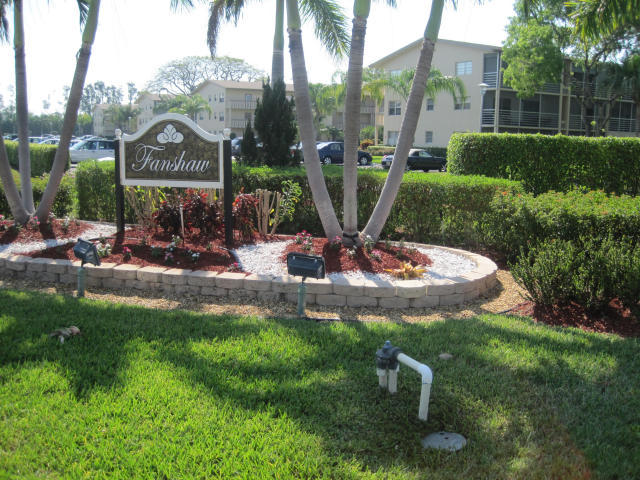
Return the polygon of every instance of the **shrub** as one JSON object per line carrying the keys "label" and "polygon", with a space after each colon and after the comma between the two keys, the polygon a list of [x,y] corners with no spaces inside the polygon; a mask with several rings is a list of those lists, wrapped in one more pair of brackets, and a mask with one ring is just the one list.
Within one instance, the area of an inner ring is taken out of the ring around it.
{"label": "shrub", "polygon": [[79,162],[76,169],[76,186],[78,194],[78,217],[85,220],[90,220],[115,221],[115,187],[114,170],[115,162],[111,161],[103,162],[98,162],[94,160]]}
{"label": "shrub", "polygon": [[371,146],[374,144],[373,140],[369,139],[365,139],[361,141],[359,148],[362,150],[366,150]]}
{"label": "shrub", "polygon": [[[51,145],[29,144],[31,169],[31,177],[39,177],[44,174],[50,172],[52,167],[55,155],[57,150],[57,146]],[[10,165],[14,169],[19,170],[18,149],[18,142],[10,141],[5,141],[5,144]],[[66,162],[65,170],[69,170],[70,161]]]}
{"label": "shrub", "polygon": [[[61,182],[53,202],[52,211],[56,217],[63,217],[72,211],[75,194],[74,182],[72,178],[65,175]],[[32,178],[32,186],[34,202],[37,206],[41,199],[49,179],[49,175],[45,174],[37,178]],[[0,181],[0,214],[7,216],[11,215],[10,209]],[[19,174],[15,169],[12,173],[17,186],[20,188],[20,181]]]}
{"label": "shrub", "polygon": [[552,190],[566,192],[577,187],[584,190],[603,190],[608,193],[629,194],[635,195],[640,194],[640,138],[597,138],[514,134],[453,134],[449,143],[448,169],[450,173],[467,175],[476,174],[522,181],[526,191],[538,194]]}
{"label": "shrub", "polygon": [[640,247],[633,241],[628,238],[620,240],[609,237],[602,239],[594,239],[590,237],[582,237],[574,241],[548,239],[526,252],[522,251],[520,256],[511,270],[514,277],[519,284],[526,288],[530,299],[542,305],[564,304],[575,302],[587,308],[597,309],[605,306],[614,298],[620,299],[624,305],[636,310],[640,296]]}
{"label": "shrub", "polygon": [[239,231],[243,241],[249,241],[253,238],[253,233],[256,229],[255,224],[256,208],[258,200],[254,195],[241,193],[236,198],[233,204],[233,211],[234,227]]}
{"label": "shrub", "polygon": [[368,148],[368,152],[372,155],[380,156],[380,155],[384,156],[385,155],[393,155],[395,151],[395,147],[391,146],[379,145],[373,145]]}
{"label": "shrub", "polygon": [[493,198],[483,224],[483,243],[499,250],[512,259],[523,249],[526,253],[530,247],[546,239],[575,240],[581,237],[599,238],[628,236],[640,242],[640,197],[620,196],[612,196],[600,191],[583,194],[577,191],[563,193],[551,192],[537,196],[504,191]]}

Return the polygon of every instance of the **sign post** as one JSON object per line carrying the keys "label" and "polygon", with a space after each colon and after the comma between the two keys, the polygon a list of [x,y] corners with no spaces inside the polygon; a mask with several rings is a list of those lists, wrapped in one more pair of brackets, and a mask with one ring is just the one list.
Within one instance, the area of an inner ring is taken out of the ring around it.
{"label": "sign post", "polygon": [[125,226],[124,197],[124,188],[121,182],[120,173],[120,142],[122,133],[120,129],[115,130],[116,140],[114,143],[115,161],[115,195],[116,219],[117,233],[122,234],[124,231]]}

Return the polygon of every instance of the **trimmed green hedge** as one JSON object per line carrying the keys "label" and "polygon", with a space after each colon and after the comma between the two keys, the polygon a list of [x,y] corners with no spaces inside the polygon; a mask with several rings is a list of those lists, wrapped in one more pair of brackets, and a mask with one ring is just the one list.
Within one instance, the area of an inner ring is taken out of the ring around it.
{"label": "trimmed green hedge", "polygon": [[453,174],[464,175],[482,175],[521,181],[528,192],[538,194],[553,190],[566,192],[576,188],[587,190],[603,190],[609,193],[639,195],[640,191],[640,138],[596,138],[518,134],[459,133],[452,135],[449,144],[448,171]]}
{"label": "trimmed green hedge", "polygon": [[[51,145],[29,144],[31,168],[31,177],[39,177],[44,174],[50,172],[54,161],[55,154],[57,150],[57,146]],[[18,151],[18,143],[13,141],[5,141],[5,144],[10,165],[14,169],[19,170]],[[70,160],[68,160],[64,170],[68,170],[70,166]]]}
{"label": "trimmed green hedge", "polygon": [[606,195],[603,191],[593,191],[585,194],[575,191],[564,193],[551,192],[537,196],[530,194],[515,194],[505,191],[495,197],[491,203],[489,213],[485,218],[484,227],[484,243],[505,253],[509,258],[514,259],[521,249],[526,252],[532,247],[547,239],[570,240],[575,241],[582,237],[589,238],[620,238],[624,236],[640,243],[640,197]]}
{"label": "trimmed green hedge", "polygon": [[[479,228],[496,191],[524,192],[517,182],[483,177],[457,177],[439,174],[407,173],[382,235],[387,238],[439,243],[479,243]],[[305,171],[300,168],[288,168],[250,167],[234,165],[233,178],[235,195],[242,189],[247,194],[259,188],[280,191],[285,180],[291,180],[301,184],[303,195],[295,211],[294,221],[282,223],[279,232],[296,233],[304,229],[319,236],[324,234],[308,185]],[[76,173],[80,218],[90,220],[100,219],[113,221],[115,213],[113,169],[115,162],[81,162]],[[383,171],[366,170],[358,173],[359,225],[363,228],[371,213],[382,189],[387,173]],[[323,167],[328,189],[338,216],[342,217],[342,200],[343,196],[342,167],[336,166]]]}
{"label": "trimmed green hedge", "polygon": [[[476,244],[479,240],[478,231],[483,218],[496,191],[523,192],[518,182],[482,177],[457,177],[446,175],[417,172],[406,174],[381,237],[433,243],[467,243]],[[277,170],[273,169],[240,167],[234,169],[234,183],[236,187],[243,186],[246,193],[259,188],[279,191],[284,180],[293,180],[301,185],[304,195],[296,209],[294,221],[282,224],[281,231],[295,233],[304,229],[316,235],[323,235],[321,224],[312,200],[305,173],[302,169]],[[375,206],[387,175],[385,171],[363,170],[358,174],[358,224],[363,228]],[[342,202],[343,194],[342,167],[324,167],[327,186],[337,214],[341,220],[343,207]]]}
{"label": "trimmed green hedge", "polygon": [[[74,182],[73,179],[65,175],[62,180],[54,201],[52,209],[53,213],[58,217],[63,217],[71,213],[75,194]],[[49,179],[49,175],[45,174],[37,178],[32,178],[32,186],[35,206],[37,206],[41,199]],[[9,207],[1,182],[0,183],[0,213],[10,218],[11,214]],[[13,176],[19,190],[20,184],[19,173],[14,170]]]}

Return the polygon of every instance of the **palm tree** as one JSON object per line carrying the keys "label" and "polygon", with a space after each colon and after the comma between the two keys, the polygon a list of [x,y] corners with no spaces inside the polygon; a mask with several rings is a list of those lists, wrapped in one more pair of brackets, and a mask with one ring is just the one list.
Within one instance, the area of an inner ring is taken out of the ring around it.
{"label": "palm tree", "polygon": [[197,123],[197,114],[202,111],[205,111],[211,114],[212,109],[204,98],[197,94],[190,97],[185,95],[180,95],[174,99],[178,105],[170,109],[169,112],[176,113],[181,113],[190,117],[193,121]]}
{"label": "palm tree", "polygon": [[[315,135],[313,125],[313,120],[302,40],[300,14],[297,0],[287,0],[287,18],[291,63],[293,75],[295,103],[305,162],[305,168],[313,198],[316,207],[327,239],[342,235],[342,230],[337,218],[325,183],[315,142]],[[336,9],[339,8],[333,1],[324,0],[328,7]]]}
{"label": "palm tree", "polygon": [[575,11],[572,16],[575,18],[577,29],[584,37],[589,37],[595,39],[603,35],[610,34],[616,32],[626,32],[633,33],[640,30],[640,0],[578,0],[570,4],[575,7]]}
{"label": "palm tree", "polygon": [[401,183],[408,156],[408,152],[412,145],[430,70],[432,60],[441,22],[444,0],[433,0],[427,25],[425,31],[423,43],[421,48],[411,89],[408,97],[407,104],[401,126],[399,137],[394,156],[394,160],[375,208],[362,234],[377,240],[387,219]]}
{"label": "palm tree", "polygon": [[[343,243],[347,246],[360,243],[357,228],[357,174],[359,135],[360,128],[359,121],[361,106],[363,67],[363,59],[367,20],[370,12],[371,0],[354,0],[353,14],[354,13],[347,79],[345,107],[344,156],[343,184],[344,190],[344,222]],[[387,0],[388,5],[395,6],[395,0]]]}
{"label": "palm tree", "polygon": [[363,84],[362,88],[363,96],[371,98],[374,102],[374,145],[377,145],[378,135],[377,114],[379,109],[379,105],[384,101],[384,90],[386,86],[386,81],[387,75],[385,72],[372,69],[365,69],[363,72]]}
{"label": "palm tree", "polygon": [[[335,8],[334,0],[301,0],[302,13],[305,18],[313,18],[315,23],[315,31],[316,35],[331,54],[340,58],[346,50],[348,43],[345,25],[345,19],[339,8]],[[211,2],[207,38],[207,42],[212,55],[215,55],[219,30],[222,21],[232,21],[236,24],[246,4],[246,0],[214,0]],[[276,14],[273,47],[271,81],[272,85],[278,79],[284,80],[284,0],[276,0]]]}

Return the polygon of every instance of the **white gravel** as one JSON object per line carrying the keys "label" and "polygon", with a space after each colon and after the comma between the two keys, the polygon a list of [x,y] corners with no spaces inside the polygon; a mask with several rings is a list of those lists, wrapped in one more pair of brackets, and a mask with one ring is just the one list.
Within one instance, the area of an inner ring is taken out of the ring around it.
{"label": "white gravel", "polygon": [[[0,253],[26,253],[31,251],[40,250],[66,244],[72,242],[76,242],[78,238],[76,237],[68,237],[70,238],[54,239],[22,243],[0,244]],[[100,224],[94,224],[94,226],[81,234],[80,237],[86,240],[114,234],[118,230],[115,226]]]}
{"label": "white gravel", "polygon": [[[278,276],[286,274],[286,265],[282,262],[275,262],[282,254],[286,246],[290,241],[280,241],[244,246],[232,251],[244,271],[259,274],[264,274]],[[434,278],[439,279],[455,277],[476,269],[476,264],[467,258],[438,248],[417,248],[420,252],[429,256],[434,264],[424,273],[424,278]],[[387,274],[376,274],[365,272],[346,272],[344,273],[333,273],[326,275],[333,280],[343,278],[381,280],[389,280],[393,278]]]}

